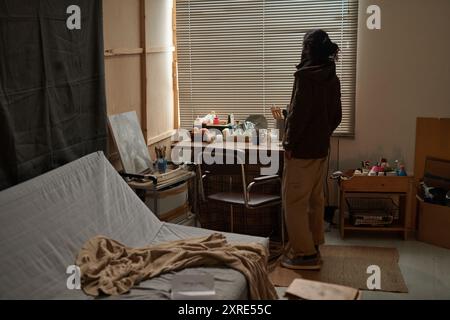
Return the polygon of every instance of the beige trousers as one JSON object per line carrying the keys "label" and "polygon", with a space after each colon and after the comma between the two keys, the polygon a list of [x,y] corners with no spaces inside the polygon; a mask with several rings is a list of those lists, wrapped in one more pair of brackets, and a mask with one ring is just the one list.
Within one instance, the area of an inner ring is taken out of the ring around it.
{"label": "beige trousers", "polygon": [[316,254],[315,245],[319,245],[324,243],[324,194],[323,185],[326,168],[326,158],[318,159],[293,159],[289,160],[285,158],[283,177],[283,201],[286,226],[289,238],[289,256],[293,257],[299,256]]}

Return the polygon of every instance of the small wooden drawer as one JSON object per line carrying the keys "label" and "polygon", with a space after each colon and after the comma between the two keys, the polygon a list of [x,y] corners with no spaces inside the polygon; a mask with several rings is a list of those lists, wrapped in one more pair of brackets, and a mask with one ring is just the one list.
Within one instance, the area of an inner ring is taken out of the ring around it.
{"label": "small wooden drawer", "polygon": [[383,176],[355,176],[350,179],[341,181],[340,188],[345,192],[403,192],[407,193],[410,189],[410,184],[412,177]]}

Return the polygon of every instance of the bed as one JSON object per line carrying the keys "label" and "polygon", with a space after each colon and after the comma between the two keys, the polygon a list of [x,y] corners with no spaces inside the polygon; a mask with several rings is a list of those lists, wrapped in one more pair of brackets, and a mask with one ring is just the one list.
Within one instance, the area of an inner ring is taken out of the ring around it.
{"label": "bed", "polygon": [[[74,264],[77,252],[87,240],[96,235],[103,235],[119,241],[128,246],[136,247],[173,240],[207,235],[214,232],[209,230],[161,222],[140,200],[123,180],[100,151],[86,156],[45,174],[8,189],[0,192],[0,299],[93,299],[81,290],[70,290],[67,286],[67,267]],[[182,270],[178,274],[198,274],[207,273],[214,276],[217,299],[247,299],[247,281],[241,273],[229,268],[222,268],[194,268]],[[111,297],[101,297],[96,299],[170,299],[170,283],[175,273],[171,272],[143,282],[124,295]],[[257,242],[268,247],[268,238],[225,233],[228,242]]]}

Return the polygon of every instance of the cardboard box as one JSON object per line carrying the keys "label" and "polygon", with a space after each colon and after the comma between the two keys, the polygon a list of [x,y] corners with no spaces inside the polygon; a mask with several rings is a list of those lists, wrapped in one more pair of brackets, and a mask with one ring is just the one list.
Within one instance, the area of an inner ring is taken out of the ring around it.
{"label": "cardboard box", "polygon": [[[450,207],[431,203],[424,202],[419,189],[417,198],[418,200],[418,240],[435,245],[450,249]],[[450,188],[450,161],[427,157],[425,162],[424,181],[428,187],[438,187],[446,189]]]}
{"label": "cardboard box", "polygon": [[419,205],[418,228],[418,240],[421,241],[450,249],[450,207],[424,202],[419,196],[418,201]]}
{"label": "cardboard box", "polygon": [[[414,174],[416,186],[419,186],[420,181],[423,181],[424,177],[424,172],[426,168],[426,162],[427,158],[432,157],[439,159],[445,159],[450,160],[450,118],[427,118],[417,117],[416,130],[415,157],[414,166]],[[411,226],[418,230],[418,213],[414,214],[411,221]],[[419,203],[414,203],[413,208],[419,208]],[[413,200],[417,200],[414,196]]]}

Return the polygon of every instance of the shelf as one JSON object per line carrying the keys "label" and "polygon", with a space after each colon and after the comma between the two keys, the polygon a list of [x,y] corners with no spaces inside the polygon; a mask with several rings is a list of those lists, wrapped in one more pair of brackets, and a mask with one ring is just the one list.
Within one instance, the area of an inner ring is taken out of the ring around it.
{"label": "shelf", "polygon": [[344,226],[344,230],[361,231],[365,231],[386,232],[401,232],[405,231],[405,227],[402,226],[398,224],[396,224],[388,226],[354,226],[347,223]]}
{"label": "shelf", "polygon": [[388,193],[408,193],[410,189],[410,185],[412,177],[383,176],[367,177],[369,176],[355,176],[348,180],[344,180],[340,182],[340,187],[342,191],[347,192],[353,192]]}

